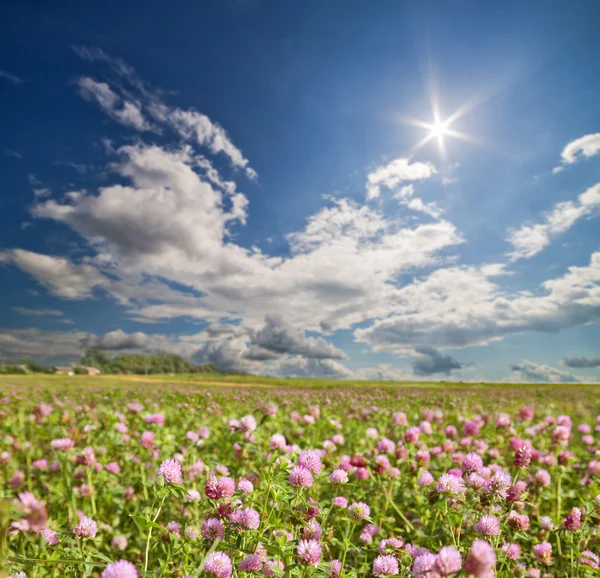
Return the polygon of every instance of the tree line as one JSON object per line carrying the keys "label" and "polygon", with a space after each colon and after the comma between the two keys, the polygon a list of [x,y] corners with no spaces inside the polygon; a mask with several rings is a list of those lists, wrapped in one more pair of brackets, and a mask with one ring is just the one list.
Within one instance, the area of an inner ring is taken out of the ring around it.
{"label": "tree line", "polygon": [[[98,349],[88,349],[82,357],[78,365],[70,367],[74,374],[88,374],[88,367],[96,368],[103,374],[132,374],[137,375],[154,374],[221,373],[213,364],[197,365],[176,354],[123,354],[112,357]],[[19,364],[11,365],[0,365],[0,374],[20,374],[32,373],[52,374],[57,372],[56,366],[47,366],[28,359]]]}

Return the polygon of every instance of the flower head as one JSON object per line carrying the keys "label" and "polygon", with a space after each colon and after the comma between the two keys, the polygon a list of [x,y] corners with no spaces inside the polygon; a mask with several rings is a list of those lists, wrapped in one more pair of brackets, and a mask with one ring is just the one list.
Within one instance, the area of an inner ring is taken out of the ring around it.
{"label": "flower head", "polygon": [[322,549],[321,545],[315,540],[301,540],[297,547],[297,553],[301,563],[308,566],[313,565],[317,565],[321,559]]}
{"label": "flower head", "polygon": [[439,552],[436,558],[435,568],[442,576],[446,576],[454,574],[460,571],[462,564],[462,559],[460,553],[453,546],[444,546]]}
{"label": "flower head", "polygon": [[75,535],[81,538],[93,538],[96,536],[98,529],[97,523],[91,518],[84,515],[80,519],[74,530]]}
{"label": "flower head", "polygon": [[372,569],[373,575],[377,577],[382,576],[391,576],[399,574],[399,568],[397,559],[392,555],[385,555],[383,556],[379,556],[374,560]]}
{"label": "flower head", "polygon": [[138,578],[139,574],[137,570],[133,564],[129,562],[124,560],[120,560],[120,561],[112,563],[107,566],[102,573],[102,578]]}
{"label": "flower head", "polygon": [[354,518],[360,520],[364,519],[370,515],[370,509],[368,505],[362,502],[355,502],[349,506],[350,515]]}
{"label": "flower head", "polygon": [[474,541],[468,554],[464,564],[464,569],[466,573],[478,578],[487,578],[490,574],[496,562],[496,555],[492,546],[487,541],[478,539]]}
{"label": "flower head", "polygon": [[230,578],[232,571],[232,563],[230,557],[224,552],[217,551],[212,553],[207,557],[204,565],[204,569],[207,573],[211,574],[217,578]]}
{"label": "flower head", "polygon": [[290,472],[288,480],[291,486],[296,487],[311,487],[313,483],[313,479],[311,471],[307,468],[300,465],[296,465],[298,466],[294,466]]}
{"label": "flower head", "polygon": [[165,483],[172,484],[180,484],[182,481],[182,473],[181,466],[179,462],[173,459],[169,459],[162,462],[157,473],[164,479]]}

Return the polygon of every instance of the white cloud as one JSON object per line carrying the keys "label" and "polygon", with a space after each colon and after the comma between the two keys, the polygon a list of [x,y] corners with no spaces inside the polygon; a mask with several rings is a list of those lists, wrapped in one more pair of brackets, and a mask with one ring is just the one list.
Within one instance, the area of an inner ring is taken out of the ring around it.
{"label": "white cloud", "polygon": [[502,381],[518,383],[596,383],[598,380],[592,377],[578,377],[567,371],[541,364],[537,364],[527,360],[525,360],[519,364],[511,366],[512,374]]}
{"label": "white cloud", "polygon": [[35,316],[62,316],[63,312],[59,310],[51,309],[34,309],[23,307],[12,307],[12,310],[22,315]]}
{"label": "white cloud", "polygon": [[415,349],[416,354],[412,361],[412,367],[414,375],[425,376],[429,376],[438,373],[442,373],[449,376],[453,370],[457,370],[462,368],[463,364],[459,362],[449,355],[444,355],[434,348],[427,346],[420,346]]}
{"label": "white cloud", "polygon": [[303,331],[295,329],[284,321],[281,317],[271,315],[266,318],[264,327],[252,333],[251,338],[251,343],[261,349],[281,354],[299,355],[303,357],[317,359],[347,359],[345,353],[320,337],[316,338],[306,337]]}
{"label": "white cloud", "polygon": [[595,133],[593,134],[589,134],[569,142],[564,148],[561,154],[561,165],[553,169],[554,174],[563,170],[566,165],[570,165],[579,161],[583,158],[591,158],[600,152],[600,133]]}
{"label": "white cloud", "polygon": [[600,367],[600,356],[594,357],[588,357],[583,356],[579,357],[569,357],[561,359],[561,365],[573,368],[591,368]]}
{"label": "white cloud", "polygon": [[[124,274],[138,278],[148,275],[168,279],[201,293],[202,297],[180,299],[171,295],[159,302],[138,304],[129,311],[139,319],[167,318],[179,315],[208,319],[223,316],[241,317],[251,327],[259,327],[267,314],[279,314],[294,327],[319,331],[326,326],[333,330],[388,313],[394,300],[394,280],[401,272],[442,262],[439,252],[463,241],[453,224],[443,220],[404,229],[398,221],[387,219],[379,210],[344,199],[332,200],[331,205],[309,218],[304,229],[288,236],[291,252],[290,257],[272,257],[255,248],[246,249],[228,240],[227,224],[235,219],[242,220],[244,212],[221,187],[202,179],[206,167],[199,167],[191,149],[167,150],[154,146],[135,145],[120,148],[122,160],[112,168],[131,183],[102,187],[97,194],[84,191],[69,193],[63,201],[50,200],[38,203],[33,210],[35,216],[66,223],[86,238],[97,254],[91,261],[101,270],[123,279]],[[106,289],[114,294],[115,282]]]}
{"label": "white cloud", "polygon": [[390,189],[394,189],[403,182],[419,180],[431,177],[436,171],[434,165],[430,163],[417,162],[411,163],[409,159],[401,157],[392,161],[386,165],[379,167],[367,175],[367,200],[376,198],[380,196],[382,187],[386,187]]}
{"label": "white cloud", "polygon": [[87,334],[79,331],[61,332],[63,331],[48,332],[33,328],[22,329],[2,328],[0,332],[0,360],[11,362],[18,362],[24,359],[32,359],[44,362],[73,362],[78,361],[82,353],[81,346],[81,340],[85,338]]}
{"label": "white cloud", "polygon": [[91,102],[95,102],[107,115],[124,125],[134,128],[140,131],[146,131],[152,129],[151,125],[144,117],[138,104],[123,99],[109,87],[108,83],[102,82],[98,82],[91,78],[87,77],[80,77],[77,82],[81,96],[85,99]]}
{"label": "white cloud", "polygon": [[547,215],[542,223],[526,224],[517,229],[509,230],[507,240],[515,249],[508,254],[512,262],[524,258],[531,258],[540,252],[548,245],[554,237],[569,230],[579,219],[592,213],[596,208],[600,207],[600,183],[597,183],[580,195],[576,201],[568,201],[557,203]]}
{"label": "white cloud", "polygon": [[321,378],[332,379],[346,379],[354,377],[354,373],[339,362],[329,359],[307,359],[302,357],[285,359],[274,363],[267,367],[266,371],[271,374],[289,377]]}
{"label": "white cloud", "polygon": [[[193,109],[186,110],[166,104],[161,93],[151,89],[137,74],[134,68],[121,59],[110,56],[101,49],[92,47],[76,46],[72,48],[78,56],[92,63],[99,62],[107,65],[120,81],[113,86],[114,90],[107,83],[99,83],[87,77],[80,79],[80,91],[85,98],[95,100],[108,115],[120,122],[141,130],[149,130],[153,128],[143,115],[144,110],[154,121],[170,127],[183,139],[207,148],[214,154],[221,153],[228,157],[234,167],[244,169],[247,177],[253,180],[257,178],[257,174],[239,148],[234,144],[224,128],[205,115]],[[122,98],[114,91],[120,91]],[[115,108],[122,103],[121,108]]]}
{"label": "white cloud", "polygon": [[357,341],[370,344],[374,350],[405,354],[418,346],[429,346],[439,348],[461,348],[488,344],[514,334],[531,331],[552,333],[600,320],[600,251],[591,256],[589,265],[584,267],[570,267],[566,275],[543,282],[538,295],[527,292],[508,294],[475,267],[456,267],[436,270],[423,280],[417,280],[397,291],[395,312],[387,318],[376,321],[370,327],[354,330]]}
{"label": "white cloud", "polygon": [[92,266],[85,264],[74,264],[66,259],[31,252],[20,249],[0,251],[0,263],[12,264],[33,277],[53,294],[66,299],[86,299],[93,295],[94,289],[106,286],[108,279],[101,274]]}

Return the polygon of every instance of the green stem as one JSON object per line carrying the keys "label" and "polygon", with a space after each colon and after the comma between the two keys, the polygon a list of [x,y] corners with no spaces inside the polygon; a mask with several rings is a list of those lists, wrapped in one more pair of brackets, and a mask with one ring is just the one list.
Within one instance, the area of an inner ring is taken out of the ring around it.
{"label": "green stem", "polygon": [[[148,528],[148,532],[145,549],[145,554],[144,573],[146,573],[148,568],[150,543],[152,532],[152,527]],[[156,522],[166,498],[167,494],[165,493],[161,501],[161,503],[154,517],[151,521]]]}

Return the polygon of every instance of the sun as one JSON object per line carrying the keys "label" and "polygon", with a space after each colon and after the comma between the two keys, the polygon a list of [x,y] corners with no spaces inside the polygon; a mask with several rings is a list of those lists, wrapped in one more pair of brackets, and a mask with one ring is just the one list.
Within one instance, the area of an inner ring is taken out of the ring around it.
{"label": "sun", "polygon": [[450,134],[449,133],[447,122],[442,122],[438,121],[433,124],[429,126],[430,130],[430,135],[435,138],[442,139],[444,135]]}

